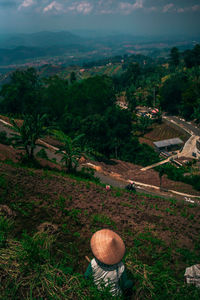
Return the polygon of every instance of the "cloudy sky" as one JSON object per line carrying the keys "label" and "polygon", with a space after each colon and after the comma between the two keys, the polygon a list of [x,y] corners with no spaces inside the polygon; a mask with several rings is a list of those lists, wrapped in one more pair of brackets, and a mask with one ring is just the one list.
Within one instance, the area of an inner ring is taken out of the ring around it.
{"label": "cloudy sky", "polygon": [[45,30],[50,30],[54,31],[63,30],[83,29],[96,30],[104,30],[124,32],[140,35],[142,34],[155,35],[172,34],[181,35],[185,34],[189,35],[200,34],[200,0],[0,0],[0,33],[25,32],[33,32]]}

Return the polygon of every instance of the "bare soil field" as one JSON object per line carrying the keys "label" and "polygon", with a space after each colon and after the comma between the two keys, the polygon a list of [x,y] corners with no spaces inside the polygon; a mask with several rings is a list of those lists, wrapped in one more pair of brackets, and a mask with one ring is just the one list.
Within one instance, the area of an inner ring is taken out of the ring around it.
{"label": "bare soil field", "polygon": [[[106,175],[116,178],[120,179],[131,180],[140,182],[151,185],[160,186],[160,182],[159,175],[155,170],[151,169],[145,171],[141,171],[142,166],[136,165],[128,162],[124,162],[119,160],[114,160],[113,159],[112,164],[107,164],[98,162],[94,162],[94,164],[100,167],[100,171]],[[200,195],[200,192],[195,190],[192,186],[189,185],[181,182],[173,181],[169,179],[168,179],[166,175],[164,175],[162,179],[162,188],[175,190],[183,193],[195,195]]]}
{"label": "bare soil field", "polygon": [[140,142],[142,143],[146,143],[153,147],[154,147],[153,142],[162,140],[167,139],[179,137],[180,138],[185,142],[188,138],[186,134],[181,133],[177,130],[171,127],[164,123],[160,124],[153,124],[152,126],[152,130],[145,134],[144,137],[139,138]]}

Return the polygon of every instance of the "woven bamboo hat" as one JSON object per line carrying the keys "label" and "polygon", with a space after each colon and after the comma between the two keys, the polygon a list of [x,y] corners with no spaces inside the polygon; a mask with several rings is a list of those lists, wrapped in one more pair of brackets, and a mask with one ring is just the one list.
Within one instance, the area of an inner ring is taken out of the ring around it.
{"label": "woven bamboo hat", "polygon": [[107,229],[102,229],[93,234],[93,235],[90,242],[91,248],[92,251],[95,257],[101,262],[108,265],[112,265],[117,263],[120,262],[124,255],[125,251],[125,245],[123,241],[119,235],[111,230]]}

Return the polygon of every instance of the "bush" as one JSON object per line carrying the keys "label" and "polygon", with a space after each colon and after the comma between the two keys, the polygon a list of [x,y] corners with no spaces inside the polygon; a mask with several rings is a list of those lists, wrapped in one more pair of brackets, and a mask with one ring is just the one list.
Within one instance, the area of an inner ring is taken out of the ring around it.
{"label": "bush", "polygon": [[159,161],[160,160],[159,157],[158,153],[155,152],[153,148],[146,144],[140,144],[138,140],[139,139],[134,138],[133,140],[128,143],[124,144],[122,150],[122,154],[120,158],[122,160],[130,162],[144,166],[150,165]]}
{"label": "bush", "polygon": [[3,132],[0,132],[0,143],[6,145],[10,145],[11,144],[10,140],[7,136],[7,133],[5,131],[1,131]]}
{"label": "bush", "polygon": [[4,216],[0,216],[0,247],[5,247],[6,245],[8,235],[11,230],[13,226],[13,222],[5,217]]}
{"label": "bush", "polygon": [[44,148],[42,148],[37,152],[36,156],[44,159],[48,160],[48,156]]}

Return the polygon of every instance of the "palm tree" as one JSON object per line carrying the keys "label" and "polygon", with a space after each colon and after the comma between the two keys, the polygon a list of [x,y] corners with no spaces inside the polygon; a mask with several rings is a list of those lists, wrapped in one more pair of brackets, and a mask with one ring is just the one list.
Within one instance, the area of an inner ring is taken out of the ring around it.
{"label": "palm tree", "polygon": [[41,138],[47,134],[49,130],[49,127],[44,127],[47,115],[26,115],[25,114],[24,119],[22,126],[19,126],[14,119],[10,120],[13,126],[13,128],[12,129],[16,132],[11,135],[14,136],[10,139],[14,142],[13,146],[17,148],[26,151],[26,158],[29,160],[33,160],[34,156],[34,149],[35,149],[37,145],[36,143],[39,138]]}
{"label": "palm tree", "polygon": [[63,134],[60,137],[60,139],[63,143],[63,145],[59,147],[59,150],[55,152],[61,154],[62,156],[61,162],[64,162],[68,172],[76,171],[77,166],[78,168],[80,158],[87,155],[88,149],[85,148],[84,151],[80,145],[81,140],[84,136],[84,134],[82,134],[77,136],[73,139],[70,137]]}

